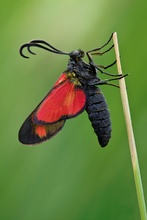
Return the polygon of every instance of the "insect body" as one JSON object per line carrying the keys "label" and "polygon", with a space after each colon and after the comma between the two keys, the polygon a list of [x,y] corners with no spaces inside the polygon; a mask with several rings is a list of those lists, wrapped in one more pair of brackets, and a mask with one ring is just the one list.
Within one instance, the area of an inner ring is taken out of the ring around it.
{"label": "insect body", "polygon": [[[22,45],[20,49],[20,53],[23,57],[28,58],[22,52],[25,47],[27,47],[30,53],[35,54],[31,51],[31,47],[36,46],[57,54],[69,55],[70,58],[68,63],[67,70],[63,72],[53,87],[46,96],[41,102],[28,117],[25,121],[20,129],[19,134],[19,140],[24,144],[36,144],[44,141],[51,138],[59,132],[62,128],[66,120],[67,119],[75,117],[79,114],[86,110],[95,132],[98,138],[99,143],[103,147],[107,145],[111,136],[111,126],[110,115],[108,109],[107,104],[101,90],[96,86],[104,84],[109,84],[109,81],[122,78],[123,76],[117,77],[107,80],[100,80],[97,76],[97,70],[108,75],[113,75],[107,73],[103,71],[97,66],[94,64],[91,54],[102,54],[110,50],[113,46],[104,52],[103,53],[97,52],[101,49],[108,44],[112,37],[111,37],[107,43],[100,48],[95,49],[87,52],[86,54],[89,60],[89,64],[85,63],[82,58],[86,55],[81,49],[77,50],[70,53],[63,52],[57,49],[44,41],[38,40],[31,41],[30,43]],[[112,66],[115,62],[107,67]]]}
{"label": "insect body", "polygon": [[90,88],[87,92],[88,101],[87,102],[86,110],[95,132],[98,138],[98,140],[101,146],[103,147],[107,145],[111,136],[111,126],[110,115],[108,109],[107,104],[103,95],[100,89],[96,87],[94,88]]}

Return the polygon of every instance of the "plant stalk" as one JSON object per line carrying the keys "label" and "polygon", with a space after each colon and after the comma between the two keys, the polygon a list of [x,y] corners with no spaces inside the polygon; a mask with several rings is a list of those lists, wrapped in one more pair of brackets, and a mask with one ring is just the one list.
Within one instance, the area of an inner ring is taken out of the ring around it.
{"label": "plant stalk", "polygon": [[[129,144],[131,157],[132,164],[135,182],[137,195],[140,212],[141,218],[141,220],[147,220],[146,206],[145,203],[144,195],[141,177],[140,171],[139,164],[136,147],[135,141],[132,124],[131,119],[130,111],[127,93],[126,89],[125,78],[123,78],[119,80],[120,90],[123,108],[125,119],[128,137]],[[118,42],[117,34],[116,31],[113,35],[113,39],[116,57],[117,63],[118,74],[122,75],[122,71],[120,59],[119,49]]]}

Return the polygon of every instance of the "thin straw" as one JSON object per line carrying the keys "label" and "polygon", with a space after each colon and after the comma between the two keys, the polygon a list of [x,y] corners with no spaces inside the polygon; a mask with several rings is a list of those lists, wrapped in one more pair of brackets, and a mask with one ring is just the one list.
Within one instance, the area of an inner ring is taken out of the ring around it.
{"label": "thin straw", "polygon": [[[133,130],[131,119],[130,111],[127,93],[126,89],[125,78],[121,78],[123,79],[119,80],[120,90],[123,108],[125,119],[128,137],[129,144],[131,157],[133,170],[136,188],[138,201],[140,211],[141,219],[142,220],[147,220],[147,217],[146,208],[144,196],[142,183],[139,165],[136,147]],[[122,70],[121,66],[119,50],[117,35],[116,31],[113,35],[113,39],[116,56],[117,64],[118,74],[122,74]]]}

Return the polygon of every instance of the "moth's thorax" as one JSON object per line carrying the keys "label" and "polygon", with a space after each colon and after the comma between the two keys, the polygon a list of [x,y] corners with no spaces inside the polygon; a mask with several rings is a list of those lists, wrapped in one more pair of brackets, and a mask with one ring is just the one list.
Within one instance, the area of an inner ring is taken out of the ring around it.
{"label": "moth's thorax", "polygon": [[74,72],[77,78],[80,78],[78,77],[85,79],[83,80],[88,80],[96,76],[95,75],[95,74],[91,66],[85,62],[80,58],[78,58],[74,59],[70,57],[70,59],[68,63],[67,71],[70,72]]}

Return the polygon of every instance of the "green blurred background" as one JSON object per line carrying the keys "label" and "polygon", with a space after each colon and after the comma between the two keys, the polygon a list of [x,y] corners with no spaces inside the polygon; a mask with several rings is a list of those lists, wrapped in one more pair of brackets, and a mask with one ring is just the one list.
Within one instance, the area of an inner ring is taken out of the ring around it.
{"label": "green blurred background", "polygon": [[[0,79],[1,111],[0,126],[1,124],[0,143],[0,220],[95,220],[99,219],[136,220],[140,218],[128,143],[119,90],[113,87],[100,86],[107,100],[111,114],[113,130],[111,141],[106,148],[100,148],[90,123],[85,112],[76,118],[67,121],[63,130],[56,137],[45,143],[34,147],[25,147],[18,142],[17,135],[19,128],[24,120],[46,94],[62,72],[66,69],[68,57],[49,53],[40,49],[34,49],[36,56],[30,55],[30,59],[23,59],[18,52],[21,45],[33,39],[44,39],[63,51],[70,51],[80,48],[86,51],[100,46],[107,41],[113,31],[117,31],[119,40],[122,66],[124,73],[130,73],[126,80],[132,118],[140,165],[145,196],[147,199],[147,174],[146,170],[147,158],[146,136],[147,132],[147,106],[146,102],[147,88],[146,58],[147,44],[147,0],[141,1],[125,0],[121,1],[115,0],[96,0],[86,1],[78,0],[70,1],[44,0],[40,1],[30,0],[20,1],[16,0],[10,1],[0,0],[0,63],[1,75]],[[112,51],[104,57],[95,57],[95,62],[106,65],[112,62],[115,58],[114,52]],[[109,72],[118,73],[115,65]]]}

